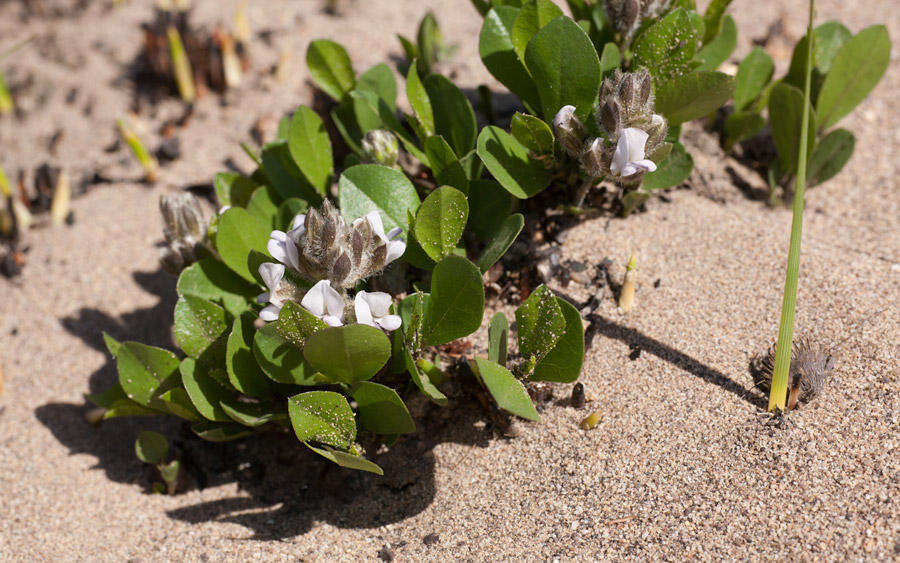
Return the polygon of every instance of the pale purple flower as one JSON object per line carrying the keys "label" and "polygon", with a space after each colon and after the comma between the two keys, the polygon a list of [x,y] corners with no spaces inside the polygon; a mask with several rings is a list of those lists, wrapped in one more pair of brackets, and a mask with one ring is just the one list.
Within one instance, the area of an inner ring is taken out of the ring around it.
{"label": "pale purple flower", "polygon": [[257,301],[261,304],[267,304],[260,312],[260,318],[267,322],[277,320],[284,301],[279,295],[279,288],[284,277],[285,269],[284,264],[264,263],[259,266],[259,273],[265,284],[268,290],[257,297]]}
{"label": "pale purple flower", "polygon": [[390,308],[392,304],[392,299],[389,294],[382,292],[373,292],[359,291],[356,295],[354,301],[354,309],[357,323],[371,326],[383,329],[389,332],[395,330],[401,326],[401,318],[397,315],[390,314]]}
{"label": "pale purple flower", "polygon": [[321,280],[314,285],[306,294],[301,301],[301,305],[308,311],[325,322],[328,325],[333,327],[342,325],[345,305],[344,299],[336,290],[331,287],[329,280]]}
{"label": "pale purple flower", "polygon": [[617,176],[628,177],[644,171],[656,171],[656,164],[652,161],[645,158],[645,148],[649,135],[645,131],[635,128],[625,128],[618,141],[610,166],[610,171]]}
{"label": "pale purple flower", "polygon": [[270,239],[267,244],[267,249],[272,256],[280,262],[295,269],[298,269],[299,257],[297,246],[300,238],[305,232],[305,214],[298,214],[292,222],[291,228],[286,234],[284,231],[274,230],[270,235]]}

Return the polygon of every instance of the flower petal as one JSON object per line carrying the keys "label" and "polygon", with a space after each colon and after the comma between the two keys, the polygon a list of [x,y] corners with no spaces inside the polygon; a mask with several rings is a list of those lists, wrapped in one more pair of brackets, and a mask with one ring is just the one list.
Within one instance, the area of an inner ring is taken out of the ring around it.
{"label": "flower petal", "polygon": [[256,299],[258,304],[263,305],[269,302],[270,296],[270,292],[265,292],[259,295],[258,295]]}
{"label": "flower petal", "polygon": [[294,217],[291,226],[291,231],[297,230],[303,227],[303,232],[305,232],[305,224],[306,214],[299,214]]}
{"label": "flower petal", "polygon": [[402,232],[402,228],[400,227],[396,227],[388,231],[388,232],[386,236],[387,240],[392,240],[398,237]]}
{"label": "flower petal", "polygon": [[327,314],[338,318],[342,318],[346,304],[342,296],[330,286],[330,282],[325,280],[328,285],[323,288],[325,310]]}
{"label": "flower petal", "polygon": [[325,315],[325,289],[330,287],[330,282],[327,280],[321,280],[308,290],[301,301],[301,305],[314,315],[320,318]]}
{"label": "flower petal", "polygon": [[388,315],[381,318],[376,321],[383,329],[390,332],[395,330],[399,328],[402,324],[402,320],[400,316],[396,315]]}
{"label": "flower petal", "polygon": [[279,316],[281,308],[275,305],[270,304],[265,307],[260,311],[259,318],[264,321],[269,322],[277,320]]}
{"label": "flower petal", "polygon": [[332,327],[338,327],[344,325],[341,319],[337,317],[329,315],[326,315],[321,318],[325,323]]}
{"label": "flower petal", "polygon": [[285,268],[284,264],[264,263],[259,266],[258,271],[270,293],[275,293],[280,283],[284,276]]}
{"label": "flower petal", "polygon": [[641,169],[649,172],[653,172],[657,169],[657,165],[651,160],[647,159],[642,159],[644,160],[639,160],[632,163],[632,164]]}
{"label": "flower petal", "polygon": [[373,232],[378,235],[381,239],[386,240],[387,238],[385,233],[383,224],[382,220],[378,211],[371,211],[365,215],[365,218],[368,222],[372,228]]}
{"label": "flower petal", "polygon": [[388,242],[387,247],[387,252],[385,261],[385,265],[389,264],[404,254],[406,249],[406,242],[398,240]]}
{"label": "flower petal", "polygon": [[384,292],[370,292],[360,291],[364,299],[367,303],[370,309],[372,314],[376,319],[388,315],[393,301],[390,295]]}
{"label": "flower petal", "polygon": [[366,298],[366,291],[361,291],[355,296],[354,303],[354,310],[357,323],[375,327],[375,320],[373,317],[370,306]]}
{"label": "flower petal", "polygon": [[649,137],[648,133],[640,129],[634,128],[625,128],[620,139],[620,144],[624,138],[626,145],[626,154],[627,162],[635,162],[644,159],[645,154],[644,152],[646,143]]}

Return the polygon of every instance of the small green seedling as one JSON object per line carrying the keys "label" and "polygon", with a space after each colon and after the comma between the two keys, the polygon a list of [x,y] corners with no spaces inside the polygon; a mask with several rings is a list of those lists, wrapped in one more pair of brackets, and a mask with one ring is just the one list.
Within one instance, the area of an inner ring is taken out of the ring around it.
{"label": "small green seedling", "polygon": [[138,161],[144,171],[146,181],[152,183],[158,179],[159,167],[158,161],[146,148],[133,128],[127,124],[124,119],[118,119],[116,123],[119,134],[122,139],[128,146],[132,153]]}
{"label": "small green seedling", "polygon": [[175,81],[181,98],[186,102],[193,102],[196,98],[196,91],[190,62],[185,51],[183,43],[178,29],[173,25],[169,25],[167,29],[167,34]]}
{"label": "small green seedling", "polygon": [[174,494],[178,488],[181,469],[181,463],[176,459],[170,459],[170,450],[168,442],[164,436],[154,431],[141,431],[135,443],[135,453],[142,462],[155,466],[164,483],[154,483],[154,491],[161,493]]}

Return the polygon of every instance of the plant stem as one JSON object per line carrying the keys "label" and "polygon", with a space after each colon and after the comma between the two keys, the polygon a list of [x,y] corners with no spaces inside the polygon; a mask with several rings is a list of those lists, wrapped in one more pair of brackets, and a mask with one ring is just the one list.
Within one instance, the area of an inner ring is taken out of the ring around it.
{"label": "plant stem", "polygon": [[180,35],[177,29],[174,25],[170,25],[167,29],[167,33],[175,78],[180,95],[183,101],[188,102],[193,102],[196,97],[196,93],[191,66],[188,58]]}
{"label": "plant stem", "polygon": [[804,100],[798,157],[796,184],[794,192],[793,213],[786,277],[779,332],[776,348],[776,355],[768,408],[769,411],[784,410],[787,391],[788,375],[790,364],[798,282],[805,186],[807,164],[811,71],[814,48],[813,22],[814,14],[814,0],[810,0],[807,38],[808,42],[804,89]]}
{"label": "plant stem", "polygon": [[1,71],[0,74],[0,115],[5,115],[10,114],[14,111],[15,107],[12,95],[7,85]]}

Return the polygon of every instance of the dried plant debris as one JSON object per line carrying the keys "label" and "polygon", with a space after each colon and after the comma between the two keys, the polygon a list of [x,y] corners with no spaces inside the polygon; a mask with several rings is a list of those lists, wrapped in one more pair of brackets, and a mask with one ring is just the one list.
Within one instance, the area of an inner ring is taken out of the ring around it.
{"label": "dried plant debris", "polygon": [[[834,358],[826,348],[808,336],[802,336],[795,339],[792,348],[787,401],[788,410],[796,408],[798,401],[808,403],[819,393],[830,376],[833,368]],[[774,343],[766,352],[758,355],[751,360],[750,370],[755,386],[767,394],[770,390],[770,386],[775,364],[776,347]]]}

